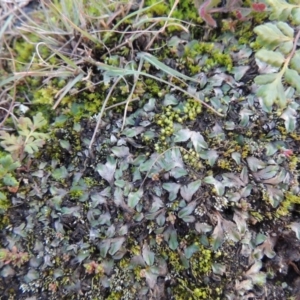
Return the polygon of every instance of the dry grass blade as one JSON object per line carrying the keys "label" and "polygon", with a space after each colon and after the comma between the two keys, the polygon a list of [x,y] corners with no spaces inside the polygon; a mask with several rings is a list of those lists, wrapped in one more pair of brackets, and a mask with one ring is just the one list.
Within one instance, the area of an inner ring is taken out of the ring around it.
{"label": "dry grass blade", "polygon": [[[134,16],[141,14],[141,13],[146,11],[153,7],[154,6],[159,4],[163,2],[164,1],[159,1],[154,4],[150,6],[143,8],[131,13],[126,16],[115,25],[112,29],[113,31],[117,29],[122,23],[131,18]],[[105,40],[104,41],[105,43]]]}
{"label": "dry grass blade", "polygon": [[[145,51],[149,50],[155,40],[160,33],[165,31],[166,28],[169,20],[168,20],[167,20],[162,28],[157,32],[156,33],[152,38],[148,44],[145,49]],[[170,18],[174,10],[178,4],[179,2],[179,0],[175,0],[175,1],[170,12],[168,16],[168,19]]]}
{"label": "dry grass blade", "polygon": [[59,51],[55,49],[54,48],[47,45],[45,44],[47,43],[42,43],[46,46],[49,46],[47,47],[56,54],[68,65],[69,65],[76,70],[78,69],[78,67],[75,62],[70,59]]}
{"label": "dry grass blade", "polygon": [[[161,70],[167,74],[173,77],[180,78],[183,80],[187,81],[191,81],[196,83],[200,83],[199,82],[198,80],[188,76],[184,75],[184,74],[177,71],[176,70],[169,67],[168,66],[161,62],[155,57],[149,53],[143,52],[141,52],[137,54],[137,58],[144,60],[145,60],[155,67],[156,68]],[[183,82],[183,83],[187,84],[184,82]]]}
{"label": "dry grass blade", "polygon": [[0,31],[0,40],[1,42],[5,31],[8,27],[10,24],[14,16],[12,15],[10,15],[2,26],[2,27]]}
{"label": "dry grass blade", "polygon": [[[206,107],[218,115],[222,117],[226,116],[225,115],[219,112],[212,107],[208,104],[189,92],[171,83],[153,75],[143,72],[139,72],[139,75],[145,76],[161,82],[172,87],[173,88],[187,95],[192,98],[196,101],[199,102]],[[127,70],[116,67],[106,65],[101,63],[96,62],[94,63],[100,67],[100,69],[104,70],[109,71],[110,74],[115,76],[118,75],[126,76],[127,75],[136,75],[138,71],[134,70]],[[172,69],[163,64],[165,66],[164,70]],[[196,80],[188,76],[188,80],[190,80],[194,81]],[[178,72],[180,76],[185,78],[186,76]],[[172,76],[174,77],[178,80],[182,80],[176,76]],[[160,69],[157,64],[153,66],[157,66]]]}
{"label": "dry grass blade", "polygon": [[[120,68],[102,63],[96,61],[91,58],[85,60],[97,66],[101,70],[105,71],[109,75],[113,77],[119,76],[124,77],[129,75],[133,75],[136,79],[137,77],[142,76],[148,77],[161,82],[172,87],[173,88],[187,95],[203,105],[218,115],[224,118],[224,115],[219,112],[212,107],[211,106],[187,91],[171,83],[153,75],[137,70],[127,69]],[[184,79],[199,83],[196,79],[189,77],[174,70],[170,68],[164,64],[160,62],[150,54],[144,52],[137,54],[141,61],[146,60],[150,63],[157,68],[178,79],[179,80]],[[91,148],[94,139],[92,139],[89,147]],[[102,107],[103,112],[106,107]],[[124,125],[124,119],[123,122]]]}
{"label": "dry grass blade", "polygon": [[[48,4],[47,4],[50,9],[58,14],[60,20],[61,20],[64,22],[65,26],[69,31],[70,33],[74,31],[75,29],[78,33],[79,31],[82,35],[83,36],[95,43],[96,45],[100,44],[99,39],[98,39],[90,34],[85,30],[84,30],[75,24],[73,20],[70,19],[72,18],[73,19],[76,15],[75,11],[74,10],[72,16],[68,11],[68,15],[71,15],[69,16],[67,16],[60,12],[56,6],[52,3]],[[80,9],[80,7],[76,8],[79,9]],[[63,3],[65,2],[64,0]]]}
{"label": "dry grass blade", "polygon": [[110,98],[110,97],[112,94],[119,81],[123,78],[122,77],[118,77],[115,81],[113,85],[111,87],[102,106],[100,113],[98,117],[97,123],[95,128],[94,131],[92,138],[90,142],[89,147],[90,152],[97,134],[99,127],[101,123],[102,119],[105,109],[106,105]]}
{"label": "dry grass blade", "polygon": [[131,102],[133,94],[135,90],[136,85],[138,81],[138,75],[141,71],[141,69],[143,65],[143,61],[141,59],[140,61],[137,73],[134,77],[134,83],[131,89],[131,91],[129,96],[126,102],[126,105],[124,111],[123,122],[121,130],[123,130],[125,125],[126,117],[129,103]]}
{"label": "dry grass blade", "polygon": [[73,79],[74,80],[69,81],[67,85],[63,88],[63,91],[56,102],[55,103],[52,108],[55,109],[56,109],[59,104],[65,95],[73,88],[76,83],[80,82],[84,75],[83,73],[79,74]]}
{"label": "dry grass blade", "polygon": [[[12,114],[12,112],[15,102],[17,90],[16,86],[17,82],[17,80],[13,80],[14,82],[12,89],[13,93],[12,98],[12,102],[11,100],[10,106],[7,112],[7,113],[0,124],[0,128],[4,125],[8,117],[8,116]],[[7,48],[10,55],[12,59],[12,67],[14,71],[16,70],[16,66],[15,62],[13,58],[13,53],[6,41],[7,40],[3,39],[6,47]],[[8,90],[7,90],[8,92],[10,91]]]}

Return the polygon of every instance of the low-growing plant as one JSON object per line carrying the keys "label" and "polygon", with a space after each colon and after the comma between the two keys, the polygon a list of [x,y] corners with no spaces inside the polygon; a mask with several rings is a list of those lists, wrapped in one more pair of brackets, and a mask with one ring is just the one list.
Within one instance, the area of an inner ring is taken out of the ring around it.
{"label": "low-growing plant", "polygon": [[26,117],[20,117],[17,121],[17,135],[8,133],[7,131],[3,130],[0,131],[0,138],[1,140],[0,144],[4,149],[6,151],[11,153],[11,157],[15,160],[21,162],[25,158],[26,154],[31,156],[35,154],[44,144],[46,139],[48,138],[48,134],[36,132],[46,126],[47,122],[41,113],[37,113],[32,120]]}
{"label": "low-growing plant", "polygon": [[86,273],[91,274],[102,275],[104,271],[103,270],[103,266],[94,261],[91,261],[91,262],[84,264],[84,266]]}
{"label": "low-growing plant", "polygon": [[[20,162],[16,161],[12,159],[11,155],[8,154],[0,158],[0,186],[6,187],[11,191],[15,190],[15,188],[18,188],[19,183],[17,180],[14,176],[13,171],[20,166]],[[7,208],[8,204],[6,194],[0,191],[0,211]]]}
{"label": "low-growing plant", "polygon": [[[23,26],[20,35],[25,42],[31,29],[37,36],[17,71],[23,73],[22,81],[16,82],[15,100],[22,102],[23,93],[34,109],[40,111],[51,105],[57,118],[51,127],[51,139],[42,156],[37,155],[30,173],[22,173],[21,190],[9,201],[15,205],[6,213],[7,221],[2,223],[4,243],[8,249],[0,249],[0,265],[8,264],[0,271],[0,276],[14,276],[16,290],[22,290],[24,297],[40,297],[42,292],[48,298],[80,297],[98,299],[224,299],[251,298],[268,279],[265,271],[275,254],[273,239],[261,224],[276,210],[277,218],[290,220],[290,212],[297,213],[299,198],[297,162],[289,157],[299,141],[297,134],[288,135],[278,115],[273,115],[276,136],[263,132],[269,116],[258,105],[258,100],[242,81],[253,53],[264,45],[251,49],[249,45],[255,38],[253,27],[259,24],[255,18],[244,25],[238,22],[216,31],[203,25],[191,0],[164,1],[146,0],[131,8],[130,2],[53,0],[41,2],[49,18],[41,26]],[[27,158],[31,159],[47,138],[40,133],[46,124],[41,115],[30,118],[14,119],[24,125],[12,134],[2,131],[0,141],[3,148],[11,153],[1,165],[7,165],[0,175],[0,191],[19,186],[12,172]],[[205,1],[208,15],[213,14],[241,18],[236,10],[243,5],[251,12],[251,1],[227,0],[225,7],[218,7],[221,1]],[[24,249],[32,249],[36,255],[18,273],[10,267],[24,263],[29,257],[12,246],[17,243]],[[119,111],[106,111],[121,104],[126,106],[123,118]],[[289,121],[288,111],[280,117]],[[279,291],[268,282],[272,293]],[[15,292],[12,287],[5,297]],[[92,147],[95,156],[89,155]]]}
{"label": "low-growing plant", "polygon": [[[209,25],[213,27],[217,27],[217,22],[212,16],[212,14],[217,13],[235,13],[237,18],[240,20],[245,20],[249,14],[253,11],[260,12],[264,11],[266,7],[264,3],[252,3],[250,7],[242,7],[243,2],[238,0],[229,0],[225,1],[226,3],[219,7],[221,0],[207,0],[205,1],[195,1],[196,7],[199,6],[198,11],[201,18]],[[199,3],[197,3],[200,2],[200,6]]]}
{"label": "low-growing plant", "polygon": [[300,25],[300,5],[281,0],[276,1],[270,0],[266,1],[271,7],[270,19],[274,22],[269,22],[255,27],[254,31],[257,35],[256,44],[262,48],[255,53],[256,58],[274,68],[265,66],[261,71],[262,75],[255,77],[255,83],[259,85],[257,95],[262,98],[262,102],[263,108],[267,111],[271,111],[274,103],[281,109],[286,108],[289,104],[290,93],[288,93],[287,86],[290,86],[296,89],[296,93],[300,94],[300,50],[296,50],[300,35],[300,31],[296,32],[288,23],[289,20],[295,25]]}
{"label": "low-growing plant", "polygon": [[4,264],[11,264],[14,266],[19,267],[26,263],[29,259],[29,254],[26,252],[18,252],[17,247],[15,246],[13,246],[11,251],[7,249],[0,249],[0,261],[4,262]]}
{"label": "low-growing plant", "polygon": [[257,26],[254,30],[258,36],[257,41],[262,47],[255,55],[258,59],[280,70],[270,73],[266,67],[263,75],[260,75],[255,78],[255,82],[260,86],[257,92],[258,96],[262,97],[263,101],[263,107],[269,112],[274,103],[279,107],[284,109],[288,104],[288,99],[285,92],[286,90],[282,81],[296,89],[297,93],[300,93],[300,78],[299,74],[300,68],[300,51],[295,49],[300,36],[300,30],[295,37],[294,29],[284,22],[280,21],[275,23],[268,23]]}

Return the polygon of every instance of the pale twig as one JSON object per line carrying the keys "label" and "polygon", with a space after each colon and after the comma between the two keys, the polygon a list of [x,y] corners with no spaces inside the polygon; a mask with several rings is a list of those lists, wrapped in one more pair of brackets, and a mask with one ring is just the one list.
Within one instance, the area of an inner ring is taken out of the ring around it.
{"label": "pale twig", "polygon": [[[10,114],[11,112],[12,114],[12,109],[13,109],[16,97],[16,80],[14,80],[13,89],[12,102],[11,100],[10,106],[7,113],[4,118],[0,124],[0,129],[5,123],[5,122]],[[15,73],[16,69],[16,65],[14,60],[14,56],[10,48],[5,39],[4,40],[5,45],[8,50],[10,54],[12,59],[12,64],[13,70]]]}
{"label": "pale twig", "polygon": [[[164,23],[164,26],[158,31],[156,33],[150,41],[146,47],[144,51],[148,51],[150,47],[151,47],[158,35],[162,32],[164,32],[167,26],[168,20]],[[174,5],[173,5],[171,10],[168,16],[168,18],[170,18],[174,10],[175,9],[179,2],[179,0],[175,0]]]}
{"label": "pale twig", "polygon": [[[7,114],[11,115],[11,116],[14,120],[16,123],[18,121],[17,117],[9,110],[5,109],[4,107],[0,107],[0,110],[2,110],[6,112],[7,112]],[[2,124],[1,122],[0,126],[0,128]]]}
{"label": "pale twig", "polygon": [[160,22],[158,20],[156,23],[152,24],[145,30],[137,30],[133,32],[131,36],[122,43],[119,44],[113,48],[108,50],[106,54],[105,55],[109,54],[118,49],[128,44],[129,44],[135,40],[136,40],[141,36],[142,36],[147,32],[153,32],[148,29],[150,29],[156,25],[156,24]]}
{"label": "pale twig", "polygon": [[292,59],[294,55],[297,48],[298,41],[300,37],[300,30],[299,30],[295,38],[294,37],[294,42],[293,47],[291,51],[285,60],[284,64],[281,71],[280,72],[280,73],[282,77],[288,67],[289,64],[291,59]]}
{"label": "pale twig", "polygon": [[136,85],[138,81],[139,75],[138,75],[141,71],[143,63],[143,61],[141,58],[139,65],[137,73],[138,71],[138,73],[134,75],[134,83],[131,89],[130,95],[129,96],[126,102],[126,105],[124,111],[123,121],[121,131],[123,131],[125,124],[127,112],[129,103],[130,103],[132,97],[135,90]]}
{"label": "pale twig", "polygon": [[[111,109],[115,107],[121,106],[127,103],[128,100],[118,103],[112,105],[104,109],[107,110]],[[130,103],[136,101],[140,100],[140,98],[133,98],[135,99],[132,99],[131,98]]]}
{"label": "pale twig", "polygon": [[39,47],[41,44],[44,45],[46,44],[43,42],[39,42],[38,44],[37,42],[36,48],[36,52],[39,58],[44,64],[44,65],[49,67],[49,63],[46,62],[42,57],[39,52]]}
{"label": "pale twig", "polygon": [[106,105],[113,91],[119,82],[122,78],[121,76],[117,78],[114,83],[111,87],[102,106],[100,113],[98,117],[97,123],[95,128],[94,131],[92,138],[89,145],[90,152],[93,144],[102,120],[102,117],[104,113]]}
{"label": "pale twig", "polygon": [[137,13],[135,21],[137,22],[140,18],[140,13],[143,11],[141,11],[144,6],[144,0],[141,0],[139,4],[139,10],[138,8]]}

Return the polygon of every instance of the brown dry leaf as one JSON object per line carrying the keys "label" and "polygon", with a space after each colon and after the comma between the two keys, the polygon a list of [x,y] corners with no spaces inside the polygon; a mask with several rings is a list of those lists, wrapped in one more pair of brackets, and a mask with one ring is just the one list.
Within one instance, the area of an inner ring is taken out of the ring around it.
{"label": "brown dry leaf", "polygon": [[7,188],[9,192],[13,193],[17,193],[19,188],[19,184],[18,186],[10,186],[12,187],[8,186]]}

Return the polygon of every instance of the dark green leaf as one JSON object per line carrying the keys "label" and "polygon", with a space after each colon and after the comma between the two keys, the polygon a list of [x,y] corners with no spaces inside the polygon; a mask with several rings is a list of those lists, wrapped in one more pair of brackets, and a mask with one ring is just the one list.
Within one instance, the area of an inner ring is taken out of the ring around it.
{"label": "dark green leaf", "polygon": [[117,158],[122,158],[126,157],[130,154],[129,152],[129,148],[124,146],[119,146],[121,147],[114,146],[116,147],[112,147],[112,149],[111,149],[115,156],[119,157]]}
{"label": "dark green leaf", "polygon": [[192,182],[185,186],[181,187],[180,192],[180,193],[184,200],[186,200],[188,203],[192,198],[193,196],[197,191],[201,185],[201,180],[197,180],[193,182]]}
{"label": "dark green leaf", "polygon": [[169,200],[172,201],[176,199],[178,192],[180,188],[180,185],[176,183],[165,183],[162,185],[163,189],[167,190],[169,193]]}
{"label": "dark green leaf", "polygon": [[224,238],[224,232],[222,226],[222,222],[221,217],[217,215],[218,222],[212,234],[211,239],[211,244],[213,251],[215,251],[222,245]]}
{"label": "dark green leaf", "polygon": [[116,238],[111,241],[111,245],[109,250],[109,254],[111,255],[115,255],[117,251],[118,252],[121,248],[122,244],[124,243],[125,239],[124,237],[118,237],[120,238]]}
{"label": "dark green leaf", "polygon": [[154,252],[150,251],[150,249],[148,245],[146,244],[144,244],[142,254],[144,260],[148,266],[152,266],[154,263],[154,256],[155,258]]}
{"label": "dark green leaf", "polygon": [[0,158],[0,167],[1,165],[3,169],[1,170],[0,171],[0,175],[2,174],[2,170],[5,169],[7,172],[12,171],[19,167],[21,165],[20,162],[14,162],[10,154],[5,156]]}
{"label": "dark green leaf", "polygon": [[284,111],[280,117],[285,120],[285,127],[288,133],[289,132],[293,132],[296,128],[297,115],[297,111],[289,105]]}
{"label": "dark green leaf", "polygon": [[177,249],[179,244],[178,245],[177,237],[177,233],[175,229],[172,229],[170,234],[169,241],[169,246],[172,250],[176,250]]}
{"label": "dark green leaf", "polygon": [[191,140],[196,151],[199,152],[202,150],[200,149],[207,149],[208,147],[208,146],[202,135],[198,132],[195,132],[193,131],[191,136]]}
{"label": "dark green leaf", "polygon": [[206,235],[202,234],[200,238],[200,241],[202,245],[208,247],[209,245],[209,241]]}
{"label": "dark green leaf", "polygon": [[177,132],[176,133],[174,139],[175,144],[177,142],[184,142],[188,140],[191,136],[192,132],[188,129],[182,129]]}
{"label": "dark green leaf", "polygon": [[69,150],[67,151],[71,150],[71,145],[69,141],[67,140],[60,140],[60,146],[64,149]]}
{"label": "dark green leaf", "polygon": [[156,99],[154,98],[150,98],[148,102],[144,105],[143,109],[147,112],[150,112],[154,110],[156,102]]}
{"label": "dark green leaf", "polygon": [[100,255],[104,258],[105,258],[107,254],[111,244],[111,240],[109,239],[107,240],[105,240],[100,243],[98,247],[100,251]]}
{"label": "dark green leaf", "polygon": [[224,274],[226,270],[226,266],[224,264],[216,263],[216,262],[212,264],[212,269],[214,274],[222,275]]}
{"label": "dark green leaf", "polygon": [[145,131],[145,128],[141,126],[135,126],[137,127],[128,128],[124,129],[122,133],[124,135],[128,137],[134,137],[138,135],[144,131]]}
{"label": "dark green leaf", "polygon": [[255,239],[255,244],[256,246],[262,244],[267,238],[267,236],[260,233],[258,233]]}
{"label": "dark green leaf", "polygon": [[186,223],[191,223],[195,222],[196,218],[193,216],[190,215],[182,217],[182,220]]}
{"label": "dark green leaf", "polygon": [[297,239],[300,240],[300,223],[296,222],[294,222],[290,224],[291,229],[295,232]]}
{"label": "dark green leaf", "polygon": [[54,179],[59,180],[63,179],[68,178],[69,174],[69,173],[65,167],[66,166],[61,166],[63,167],[58,168],[53,171],[52,176]]}
{"label": "dark green leaf", "polygon": [[113,157],[109,156],[105,165],[103,164],[98,164],[96,168],[96,170],[99,174],[100,176],[106,180],[111,184],[113,180],[115,171],[116,169],[116,161]]}
{"label": "dark green leaf", "polygon": [[139,191],[134,192],[130,192],[128,196],[128,206],[132,208],[133,208],[137,205],[141,198],[143,194],[143,190],[141,189],[137,190]]}
{"label": "dark green leaf", "polygon": [[192,244],[192,245],[186,248],[185,247],[184,253],[187,259],[190,259],[194,253],[196,253],[200,249],[199,245],[195,244]]}

